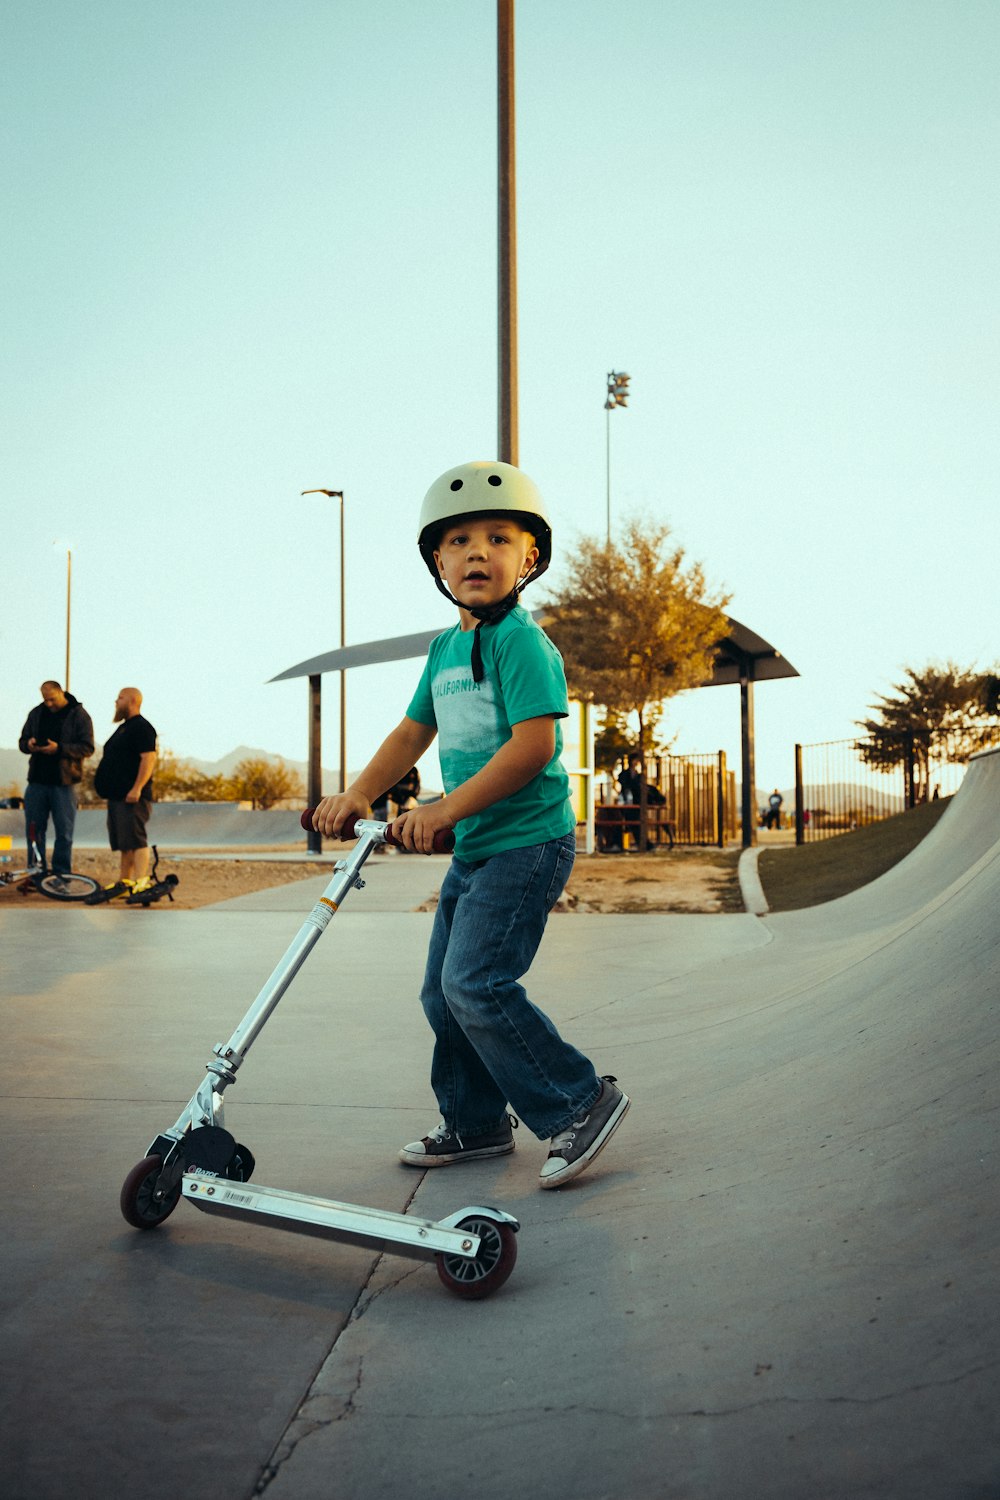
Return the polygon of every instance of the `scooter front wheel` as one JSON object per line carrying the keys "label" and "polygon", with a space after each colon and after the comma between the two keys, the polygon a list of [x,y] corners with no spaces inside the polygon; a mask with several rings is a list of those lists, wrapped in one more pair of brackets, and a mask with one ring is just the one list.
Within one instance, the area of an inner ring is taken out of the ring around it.
{"label": "scooter front wheel", "polygon": [[477,1255],[471,1260],[442,1251],[435,1257],[440,1280],[447,1289],[463,1299],[474,1300],[485,1298],[505,1283],[513,1270],[517,1255],[516,1233],[511,1226],[486,1217],[474,1216],[461,1221],[455,1228],[476,1235],[481,1241]]}
{"label": "scooter front wheel", "polygon": [[176,1206],[181,1194],[180,1181],[165,1194],[158,1197],[155,1190],[162,1167],[162,1157],[150,1156],[145,1158],[130,1171],[123,1184],[120,1196],[120,1207],[124,1218],[132,1226],[139,1229],[153,1229],[166,1219]]}

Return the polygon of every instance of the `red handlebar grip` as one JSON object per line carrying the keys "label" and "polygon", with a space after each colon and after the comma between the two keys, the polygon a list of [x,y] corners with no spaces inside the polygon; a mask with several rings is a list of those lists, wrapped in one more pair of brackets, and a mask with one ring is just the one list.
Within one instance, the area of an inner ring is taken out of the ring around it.
{"label": "red handlebar grip", "polygon": [[[451,853],[456,842],[453,830],[441,830],[434,836],[433,853]],[[315,812],[315,808],[308,808],[300,815],[300,825],[307,832],[314,832],[312,820]],[[344,822],[341,838],[349,839],[354,837],[357,818]],[[400,840],[393,836],[391,827],[387,827],[385,837],[387,843],[399,848],[403,847]]]}

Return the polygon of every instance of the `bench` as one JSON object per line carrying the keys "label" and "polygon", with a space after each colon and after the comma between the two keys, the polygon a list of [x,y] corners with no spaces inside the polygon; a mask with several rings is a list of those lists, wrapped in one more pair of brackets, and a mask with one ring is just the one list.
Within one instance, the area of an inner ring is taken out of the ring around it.
{"label": "bench", "polygon": [[[623,851],[626,847],[626,838],[632,847],[638,846],[640,832],[640,807],[635,804],[600,804],[595,809],[595,832],[598,851],[603,852],[616,849]],[[674,829],[664,806],[648,805],[646,811],[646,830],[648,843],[659,845],[665,842],[671,850],[674,846]]]}

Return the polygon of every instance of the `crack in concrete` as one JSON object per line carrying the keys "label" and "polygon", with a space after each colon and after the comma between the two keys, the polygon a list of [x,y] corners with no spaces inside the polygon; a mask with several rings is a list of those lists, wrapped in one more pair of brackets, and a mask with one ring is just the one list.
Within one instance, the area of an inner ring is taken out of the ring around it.
{"label": "crack in concrete", "polygon": [[731,1408],[699,1409],[666,1413],[673,1417],[692,1417],[719,1418],[742,1414],[761,1407],[785,1405],[796,1406],[831,1405],[875,1406],[925,1392],[959,1385],[968,1379],[993,1372],[1000,1364],[995,1361],[965,1371],[956,1376],[945,1379],[920,1383],[868,1397],[838,1395],[809,1397],[780,1396],[767,1398]]}
{"label": "crack in concrete", "polygon": [[[396,1289],[408,1279],[422,1270],[425,1264],[412,1264],[405,1270],[375,1290],[370,1290],[370,1283],[363,1289],[357,1301],[346,1326],[357,1322],[367,1313],[371,1306],[385,1294]],[[331,1349],[330,1353],[332,1357],[336,1344]]]}
{"label": "crack in concrete", "polygon": [[329,1371],[329,1355],[264,1468],[254,1490],[255,1495],[263,1494],[302,1442],[314,1434],[353,1416],[355,1412],[355,1400],[363,1382],[363,1357],[358,1359],[353,1378],[347,1389],[337,1389]]}
{"label": "crack in concrete", "polygon": [[582,1415],[593,1418],[611,1418],[626,1422],[660,1422],[665,1419],[678,1420],[686,1418],[722,1419],[769,1407],[792,1406],[874,1406],[924,1392],[958,1385],[969,1378],[994,1372],[1000,1362],[991,1362],[946,1379],[914,1385],[868,1397],[835,1395],[769,1397],[726,1408],[698,1408],[626,1410],[576,1404],[564,1407],[552,1404],[541,1407],[528,1408],[452,1411],[449,1415],[428,1413],[392,1412],[393,1419],[418,1421],[424,1425],[439,1421],[453,1423],[464,1421],[480,1422],[488,1420],[494,1429],[514,1424],[521,1427],[556,1416]]}
{"label": "crack in concrete", "polygon": [[[254,1490],[255,1495],[263,1495],[301,1443],[314,1434],[355,1415],[355,1401],[363,1381],[364,1356],[358,1358],[353,1380],[346,1384],[338,1377],[333,1358],[344,1330],[359,1320],[379,1297],[396,1287],[423,1266],[414,1264],[376,1290],[371,1288],[384,1259],[383,1252],[377,1256],[348,1316],[332,1343],[302,1401],[275,1447],[262,1471]],[[407,1213],[426,1174],[422,1171],[403,1207],[403,1212]]]}

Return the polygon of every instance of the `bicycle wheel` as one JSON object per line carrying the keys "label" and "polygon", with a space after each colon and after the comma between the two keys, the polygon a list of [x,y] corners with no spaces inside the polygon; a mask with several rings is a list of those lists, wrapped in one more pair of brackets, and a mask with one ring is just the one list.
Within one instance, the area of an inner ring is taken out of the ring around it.
{"label": "bicycle wheel", "polygon": [[56,875],[49,872],[37,881],[38,887],[47,897],[59,901],[81,901],[98,890],[98,881],[81,874]]}

